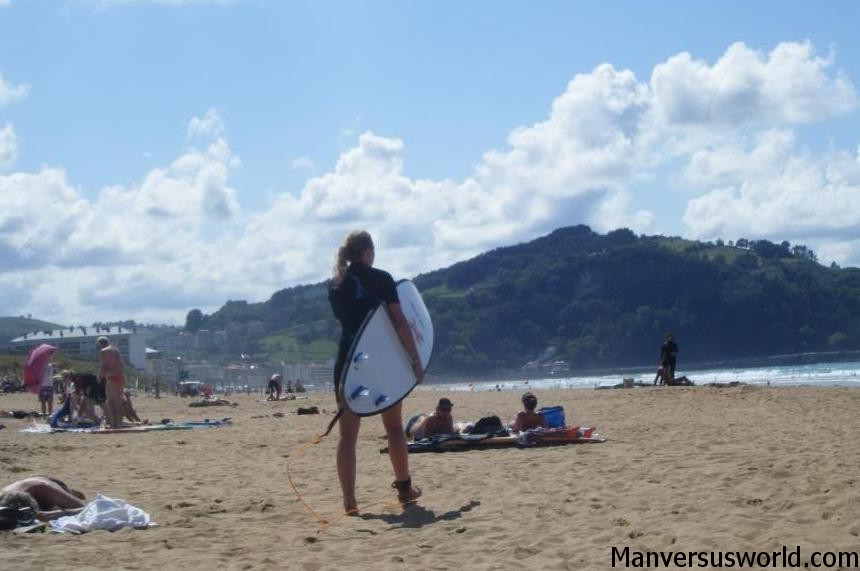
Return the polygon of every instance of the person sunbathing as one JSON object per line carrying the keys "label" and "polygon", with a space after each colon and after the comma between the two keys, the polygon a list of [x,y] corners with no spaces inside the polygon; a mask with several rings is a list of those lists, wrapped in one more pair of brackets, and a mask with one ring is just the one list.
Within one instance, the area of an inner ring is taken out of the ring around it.
{"label": "person sunbathing", "polygon": [[36,476],[17,481],[0,489],[0,529],[11,529],[18,525],[21,510],[31,510],[34,517],[40,521],[46,521],[67,515],[72,515],[81,512],[86,504],[84,495],[80,492],[69,488],[65,483],[60,480],[46,476]]}
{"label": "person sunbathing", "polygon": [[539,428],[547,429],[548,425],[544,416],[536,412],[536,408],[538,403],[537,397],[533,393],[527,392],[522,397],[523,406],[525,410],[519,412],[511,427],[512,432],[519,432]]}
{"label": "person sunbathing", "polygon": [[685,376],[675,377],[672,381],[667,381],[667,386],[693,386],[696,384]]}
{"label": "person sunbathing", "polygon": [[435,412],[428,415],[425,414],[417,415],[408,422],[405,430],[407,436],[410,436],[416,440],[440,434],[450,434],[454,433],[454,422],[452,414],[452,409],[453,405],[450,399],[442,397],[438,402]]}
{"label": "person sunbathing", "polygon": [[193,402],[189,403],[190,407],[223,406],[236,406],[239,404],[224,398],[205,397]]}

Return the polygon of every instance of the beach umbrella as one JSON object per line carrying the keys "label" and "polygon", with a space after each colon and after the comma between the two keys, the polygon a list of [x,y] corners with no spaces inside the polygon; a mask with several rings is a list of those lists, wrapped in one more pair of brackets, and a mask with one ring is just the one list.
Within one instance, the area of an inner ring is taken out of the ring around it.
{"label": "beach umbrella", "polygon": [[58,349],[51,345],[43,343],[33,349],[30,353],[26,362],[24,370],[24,379],[26,388],[33,393],[38,393],[41,381],[42,373],[49,362],[52,354]]}

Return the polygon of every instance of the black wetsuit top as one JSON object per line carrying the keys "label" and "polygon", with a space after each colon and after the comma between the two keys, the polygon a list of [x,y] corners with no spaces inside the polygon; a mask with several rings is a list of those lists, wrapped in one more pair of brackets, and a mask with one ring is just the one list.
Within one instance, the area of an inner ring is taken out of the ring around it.
{"label": "black wetsuit top", "polygon": [[348,267],[341,283],[336,285],[332,282],[328,297],[334,314],[341,324],[342,330],[337,359],[334,371],[334,385],[337,392],[346,360],[356,334],[369,313],[381,303],[399,303],[395,282],[389,272],[369,267],[359,262],[353,262]]}
{"label": "black wetsuit top", "polygon": [[661,348],[661,363],[665,365],[675,365],[676,363],[678,348],[677,344],[673,341],[666,341]]}

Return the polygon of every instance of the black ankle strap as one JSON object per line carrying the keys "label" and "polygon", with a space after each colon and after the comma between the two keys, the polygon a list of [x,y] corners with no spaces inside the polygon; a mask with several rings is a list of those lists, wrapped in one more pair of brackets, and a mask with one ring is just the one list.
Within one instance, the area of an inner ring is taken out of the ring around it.
{"label": "black ankle strap", "polygon": [[398,490],[402,490],[403,491],[411,489],[411,477],[407,479],[400,481],[395,481],[392,483],[392,487]]}

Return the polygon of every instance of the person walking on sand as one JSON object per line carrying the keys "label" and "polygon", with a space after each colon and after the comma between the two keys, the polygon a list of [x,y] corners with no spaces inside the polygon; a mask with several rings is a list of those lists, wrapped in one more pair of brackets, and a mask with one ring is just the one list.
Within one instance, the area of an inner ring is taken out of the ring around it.
{"label": "person walking on sand", "polygon": [[268,395],[267,400],[272,401],[276,401],[280,400],[281,392],[281,387],[282,375],[278,374],[273,374],[270,379],[268,385]]}
{"label": "person walking on sand", "polygon": [[[334,373],[335,392],[339,401],[339,386],[351,345],[366,315],[383,302],[401,343],[412,361],[412,368],[419,384],[423,382],[424,373],[411,331],[401,308],[394,280],[388,272],[374,268],[375,250],[371,235],[365,231],[355,231],[348,234],[338,251],[329,291],[329,300],[334,314],[340,323],[342,330]],[[421,494],[421,490],[413,486],[409,470],[407,441],[403,428],[401,402],[381,413],[383,425],[387,434],[389,455],[396,479],[391,486],[397,490],[399,501],[403,504],[413,503]],[[358,513],[355,492],[356,466],[356,447],[361,418],[340,403],[342,410],[339,422],[340,436],[337,449],[337,467],[345,511],[350,514]]]}
{"label": "person walking on sand", "polygon": [[47,417],[51,415],[53,411],[54,389],[54,373],[53,364],[48,362],[42,371],[39,388],[38,399],[40,404],[43,417]]}
{"label": "person walking on sand", "polygon": [[673,381],[677,362],[678,347],[673,338],[673,334],[670,332],[666,334],[666,339],[661,348],[660,360],[663,371],[662,379],[665,384],[671,385]]}
{"label": "person walking on sand", "polygon": [[106,399],[105,408],[109,428],[117,429],[122,427],[123,411],[123,392],[125,383],[124,372],[124,366],[121,353],[118,349],[112,346],[107,338],[102,336],[98,338],[97,344],[99,348],[100,374],[106,381],[105,386]]}

